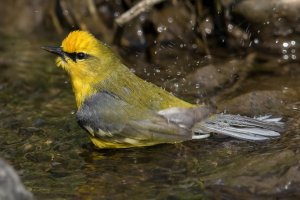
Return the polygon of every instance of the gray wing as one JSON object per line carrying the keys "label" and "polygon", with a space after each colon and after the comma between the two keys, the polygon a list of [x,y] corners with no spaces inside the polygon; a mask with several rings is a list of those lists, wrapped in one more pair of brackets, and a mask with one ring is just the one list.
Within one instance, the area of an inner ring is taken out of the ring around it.
{"label": "gray wing", "polygon": [[191,139],[192,135],[190,129],[190,125],[184,126],[179,125],[173,120],[171,120],[163,115],[146,108],[139,108],[128,103],[121,99],[121,98],[110,92],[102,91],[92,96],[86,100],[81,108],[77,113],[77,118],[79,125],[85,129],[95,137],[101,138],[101,140],[107,141],[120,142],[118,143],[126,142],[155,144],[156,143],[175,142],[187,140]]}

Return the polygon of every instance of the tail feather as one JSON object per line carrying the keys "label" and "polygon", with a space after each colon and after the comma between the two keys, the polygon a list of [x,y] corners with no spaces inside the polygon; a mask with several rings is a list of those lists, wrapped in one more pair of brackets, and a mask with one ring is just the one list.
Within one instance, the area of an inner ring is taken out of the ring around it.
{"label": "tail feather", "polygon": [[284,123],[280,121],[282,118],[272,118],[270,115],[253,118],[237,115],[221,114],[217,114],[195,125],[194,129],[194,133],[199,134],[216,133],[240,139],[253,141],[264,140],[279,137],[281,132],[283,132],[284,128]]}

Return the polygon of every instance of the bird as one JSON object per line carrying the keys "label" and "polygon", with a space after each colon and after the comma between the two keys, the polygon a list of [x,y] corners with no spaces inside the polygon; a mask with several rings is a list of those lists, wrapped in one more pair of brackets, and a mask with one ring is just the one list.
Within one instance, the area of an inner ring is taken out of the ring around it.
{"label": "bird", "polygon": [[184,141],[208,138],[213,133],[249,141],[262,141],[279,137],[284,130],[284,124],[281,117],[274,117],[267,115],[254,118],[250,117],[216,112],[214,107],[206,104],[193,104],[179,98],[162,88],[144,80],[133,73],[110,48],[107,44],[101,42],[93,35],[87,31],[81,30],[76,30],[69,33],[59,46],[45,46],[41,48],[56,55],[56,65],[64,69],[70,77],[77,107],[76,118],[78,123],[88,134],[93,144],[100,149],[125,148],[150,146],[163,143],[179,143]]}

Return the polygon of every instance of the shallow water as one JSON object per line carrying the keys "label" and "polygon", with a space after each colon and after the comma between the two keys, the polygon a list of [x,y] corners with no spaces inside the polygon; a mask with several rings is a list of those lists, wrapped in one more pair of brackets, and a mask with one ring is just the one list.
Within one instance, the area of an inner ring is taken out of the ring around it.
{"label": "shallow water", "polygon": [[[294,63],[266,62],[258,64],[258,69],[267,69],[262,71],[251,68],[239,82],[211,93],[204,98],[213,99],[218,105],[220,111],[252,115],[269,114],[282,115],[287,123],[287,129],[280,139],[259,143],[247,142],[222,138],[211,138],[200,141],[191,141],[173,145],[166,144],[151,147],[114,150],[95,150],[89,141],[88,136],[75,122],[75,103],[68,77],[63,71],[55,66],[53,56],[43,52],[39,47],[52,42],[33,39],[7,38],[0,45],[1,56],[0,63],[0,157],[5,158],[17,169],[26,187],[33,192],[37,199],[199,199],[217,199],[221,197],[231,199],[272,198],[292,199],[300,196],[300,153],[299,149],[300,139],[300,89],[299,63]],[[174,56],[162,60],[158,57],[156,63],[160,61],[160,65],[145,64],[133,56],[127,60],[139,75],[160,85],[166,85],[166,79],[174,85],[196,67],[182,68],[190,63],[197,63],[198,57],[191,55],[182,56],[182,51],[174,52],[183,57],[174,63]],[[183,98],[193,101],[202,101],[201,96],[186,94],[184,89],[176,92]],[[270,56],[268,61],[277,60],[277,56]],[[147,66],[142,69],[134,66]],[[169,66],[168,70],[160,66]]]}

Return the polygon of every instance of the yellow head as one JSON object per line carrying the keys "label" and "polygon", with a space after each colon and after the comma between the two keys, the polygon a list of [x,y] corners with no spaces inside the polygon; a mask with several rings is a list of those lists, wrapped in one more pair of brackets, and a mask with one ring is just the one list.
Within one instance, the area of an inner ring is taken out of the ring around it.
{"label": "yellow head", "polygon": [[[94,36],[89,33],[85,31],[73,31],[64,39],[61,45],[61,49],[63,53],[63,56],[58,57],[56,61],[58,66],[60,66],[70,73],[75,73],[83,70],[86,71],[88,67],[86,64],[85,64],[89,57],[94,57],[93,59],[97,58],[99,54],[100,55],[101,55],[99,42],[98,42]],[[82,67],[76,67],[80,65]]]}
{"label": "yellow head", "polygon": [[79,107],[83,102],[85,98],[91,95],[96,92],[94,86],[96,84],[100,81],[118,65],[119,61],[110,50],[110,49],[100,42],[94,36],[89,33],[85,31],[73,31],[64,39],[60,47],[42,47],[46,50],[59,56],[56,60],[57,66],[61,67],[66,70],[69,74],[71,78],[74,92],[76,97],[77,106]]}

